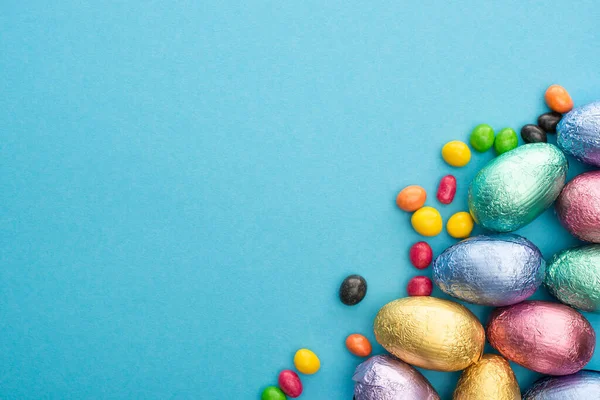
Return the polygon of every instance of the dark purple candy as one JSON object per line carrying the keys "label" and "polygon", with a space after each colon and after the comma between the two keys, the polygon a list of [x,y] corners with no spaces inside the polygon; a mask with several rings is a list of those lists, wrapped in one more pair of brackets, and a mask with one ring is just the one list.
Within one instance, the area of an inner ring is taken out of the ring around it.
{"label": "dark purple candy", "polygon": [[340,299],[344,304],[349,305],[355,305],[362,301],[366,294],[367,290],[367,285],[366,281],[362,276],[358,275],[351,275],[346,277],[342,283],[339,290],[339,295]]}
{"label": "dark purple candy", "polygon": [[547,133],[556,133],[557,125],[563,116],[559,113],[554,111],[543,114],[539,116],[537,121],[539,127],[543,129]]}
{"label": "dark purple candy", "polygon": [[521,127],[521,137],[525,143],[534,143],[547,142],[547,137],[546,132],[536,125],[530,124]]}

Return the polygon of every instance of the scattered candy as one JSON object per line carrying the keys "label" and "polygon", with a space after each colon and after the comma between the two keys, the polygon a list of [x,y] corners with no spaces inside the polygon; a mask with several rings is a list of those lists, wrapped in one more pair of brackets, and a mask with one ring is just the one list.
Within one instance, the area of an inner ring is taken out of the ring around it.
{"label": "scattered candy", "polygon": [[429,244],[425,242],[421,241],[412,245],[409,251],[409,257],[412,265],[418,269],[424,269],[428,267],[431,263],[433,258],[433,252]]}
{"label": "scattered candy", "polygon": [[445,162],[452,166],[457,167],[463,167],[468,164],[471,158],[471,153],[469,148],[464,142],[460,141],[452,141],[445,144],[442,149],[442,156]]}
{"label": "scattered candy", "polygon": [[293,398],[299,397],[303,390],[303,386],[299,377],[294,371],[290,370],[283,370],[279,375],[278,380],[278,384],[280,388],[288,397]]}
{"label": "scattered candy", "polygon": [[568,183],[564,188],[558,198],[555,206],[558,217],[564,227],[572,234],[581,240],[596,243],[600,243],[600,171],[590,171],[577,176]]}
{"label": "scattered candy", "polygon": [[320,361],[314,352],[307,349],[299,349],[296,353],[294,357],[294,364],[297,370],[303,374],[310,375],[316,373],[320,368]]}
{"label": "scattered candy", "polygon": [[370,355],[372,350],[372,346],[368,339],[364,336],[359,334],[352,334],[347,337],[346,342],[346,346],[351,353],[357,356],[362,357],[366,357]]}
{"label": "scattered candy", "polygon": [[521,137],[525,143],[534,143],[547,142],[547,137],[546,133],[543,129],[536,125],[530,124],[526,124],[521,129]]}
{"label": "scattered candy", "polygon": [[366,294],[367,290],[367,282],[362,276],[358,275],[351,275],[346,277],[342,283],[339,290],[339,296],[341,301],[346,305],[352,306],[357,304],[362,301]]}
{"label": "scattered candy", "polygon": [[494,142],[494,132],[493,128],[489,125],[485,124],[480,124],[473,129],[470,136],[470,144],[476,151],[481,152],[486,152],[493,146]]}
{"label": "scattered candy", "polygon": [[284,393],[278,388],[274,386],[270,386],[266,388],[265,388],[261,396],[261,400],[286,400],[286,397]]}
{"label": "scattered candy", "polygon": [[410,296],[430,296],[432,292],[433,288],[433,284],[430,278],[426,276],[416,276],[411,278],[407,285],[407,294]]}
{"label": "scattered candy", "polygon": [[429,237],[438,235],[442,231],[443,225],[442,218],[439,212],[435,208],[429,207],[422,207],[413,214],[411,218],[411,223],[416,232],[424,236],[428,236]]}
{"label": "scattered candy", "polygon": [[556,128],[562,117],[562,114],[553,111],[553,112],[546,113],[539,116],[537,122],[538,122],[538,126],[542,128],[546,133],[556,133]]}
{"label": "scattered candy", "polygon": [[438,188],[437,195],[437,199],[443,204],[450,204],[453,200],[455,196],[456,192],[457,183],[456,178],[452,175],[445,175],[440,181]]}
{"label": "scattered candy", "polygon": [[403,190],[401,190],[397,196],[396,201],[397,206],[404,211],[411,212],[415,211],[423,206],[426,200],[426,191],[420,186],[416,185],[406,186]]}
{"label": "scattered candy", "polygon": [[447,230],[449,235],[455,238],[468,238],[472,231],[474,226],[474,222],[472,216],[467,212],[458,212],[451,216],[447,223]]}
{"label": "scattered candy", "polygon": [[545,100],[550,109],[559,113],[563,114],[569,112],[573,107],[573,101],[570,96],[566,89],[559,85],[554,84],[547,89],[545,93]]}
{"label": "scattered candy", "polygon": [[563,117],[557,127],[557,144],[562,150],[578,159],[580,161],[600,168],[600,101],[582,107],[578,107]]}
{"label": "scattered candy", "polygon": [[465,369],[461,375],[453,395],[453,399],[458,400],[521,400],[521,394],[519,386],[514,373],[509,364],[503,357],[493,354],[484,354],[479,362]]}
{"label": "scattered candy", "polygon": [[494,147],[497,154],[500,155],[514,149],[518,147],[518,138],[516,132],[511,128],[503,128],[497,135],[494,142]]}

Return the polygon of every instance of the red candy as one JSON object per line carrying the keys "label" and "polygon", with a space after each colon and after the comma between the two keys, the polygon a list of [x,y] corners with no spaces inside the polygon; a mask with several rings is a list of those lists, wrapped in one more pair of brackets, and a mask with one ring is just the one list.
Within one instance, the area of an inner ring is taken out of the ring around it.
{"label": "red candy", "polygon": [[418,269],[424,269],[428,267],[432,262],[433,254],[431,247],[426,242],[420,241],[411,246],[409,253],[409,257],[412,264],[414,266]]}
{"label": "red candy", "polygon": [[409,296],[430,296],[432,292],[433,288],[433,284],[430,278],[423,276],[414,276],[409,282],[407,286],[407,291]]}
{"label": "red candy", "polygon": [[437,195],[437,199],[443,204],[450,204],[453,200],[455,196],[456,192],[457,183],[456,178],[452,175],[445,175],[440,181],[438,188]]}
{"label": "red candy", "polygon": [[287,396],[291,398],[295,398],[300,396],[303,390],[302,384],[300,379],[298,375],[294,371],[290,370],[284,370],[279,374],[278,383],[280,388]]}

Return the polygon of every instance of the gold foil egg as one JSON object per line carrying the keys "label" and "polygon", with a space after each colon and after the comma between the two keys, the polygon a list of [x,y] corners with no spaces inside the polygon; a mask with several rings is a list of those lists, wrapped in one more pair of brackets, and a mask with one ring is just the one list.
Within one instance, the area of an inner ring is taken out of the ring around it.
{"label": "gold foil egg", "polygon": [[381,344],[386,350],[406,363],[422,368],[439,371],[456,371],[461,370],[480,360],[483,350],[485,339],[485,332],[479,320],[465,307],[455,302],[427,296],[401,298],[391,302],[381,308],[374,321],[374,330],[377,342]]}
{"label": "gold foil egg", "polygon": [[507,360],[498,355],[490,354],[484,354],[479,362],[470,366],[464,370],[460,377],[453,395],[453,400],[521,400],[521,395],[518,383],[514,374]]}

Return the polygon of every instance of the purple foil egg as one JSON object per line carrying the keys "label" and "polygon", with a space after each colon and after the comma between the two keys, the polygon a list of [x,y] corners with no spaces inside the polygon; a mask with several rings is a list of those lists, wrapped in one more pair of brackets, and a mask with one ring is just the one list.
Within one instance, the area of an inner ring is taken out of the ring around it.
{"label": "purple foil egg", "polygon": [[565,186],[558,198],[556,205],[556,210],[559,218],[563,226],[572,234],[576,237],[584,241],[595,243],[600,243],[600,171],[590,171],[577,176]]}
{"label": "purple foil egg", "polygon": [[400,400],[404,399],[409,400],[419,399],[420,400],[440,400],[439,396],[424,376],[410,365],[389,356],[383,355],[378,355],[370,358],[357,367],[353,377],[355,383],[354,400],[387,400],[389,399]]}
{"label": "purple foil egg", "polygon": [[565,152],[573,156],[582,162],[600,167],[600,102],[594,102],[581,107],[576,108],[564,115],[557,127],[557,145]]}
{"label": "purple foil egg", "polygon": [[546,377],[536,381],[532,387],[523,395],[523,400],[569,400],[592,399],[600,399],[600,371],[583,370],[575,374],[558,377]]}

